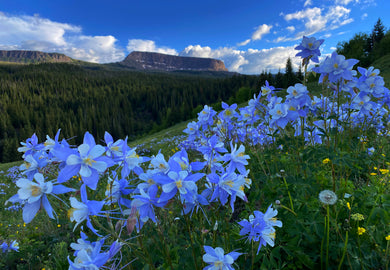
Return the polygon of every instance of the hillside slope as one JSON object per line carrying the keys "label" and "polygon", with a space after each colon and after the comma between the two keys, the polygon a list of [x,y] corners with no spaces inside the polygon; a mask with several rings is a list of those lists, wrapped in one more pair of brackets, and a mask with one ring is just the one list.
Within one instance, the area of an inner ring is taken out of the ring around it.
{"label": "hillside slope", "polygon": [[373,62],[371,66],[372,66],[380,70],[380,74],[379,75],[383,77],[385,82],[385,86],[388,88],[390,88],[390,54],[386,54],[388,55],[385,55]]}

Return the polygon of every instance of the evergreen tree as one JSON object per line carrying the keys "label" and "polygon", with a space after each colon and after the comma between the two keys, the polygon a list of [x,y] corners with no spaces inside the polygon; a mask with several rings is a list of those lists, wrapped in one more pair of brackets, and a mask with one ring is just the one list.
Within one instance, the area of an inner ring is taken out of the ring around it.
{"label": "evergreen tree", "polygon": [[283,88],[286,88],[295,84],[297,80],[296,76],[295,75],[293,70],[291,58],[289,56],[286,62],[286,66],[285,70],[284,79]]}
{"label": "evergreen tree", "polygon": [[278,72],[275,77],[275,87],[280,88],[282,88],[284,83],[283,80],[284,82],[284,78],[282,73],[281,72],[280,67],[278,71]]}
{"label": "evergreen tree", "polygon": [[374,46],[381,41],[385,34],[385,28],[380,18],[379,18],[374,26],[373,33]]}
{"label": "evergreen tree", "polygon": [[304,77],[303,74],[302,69],[302,65],[300,63],[297,74],[296,76],[297,78],[300,82],[303,82]]}
{"label": "evergreen tree", "polygon": [[385,34],[385,28],[380,18],[378,18],[378,19],[368,39],[367,38],[366,48],[369,53],[373,50],[376,45],[381,41]]}

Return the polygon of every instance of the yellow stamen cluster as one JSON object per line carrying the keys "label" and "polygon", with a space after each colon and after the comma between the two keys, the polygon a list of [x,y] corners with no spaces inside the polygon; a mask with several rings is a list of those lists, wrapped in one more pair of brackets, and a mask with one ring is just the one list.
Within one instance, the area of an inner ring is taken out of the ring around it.
{"label": "yellow stamen cluster", "polygon": [[177,182],[176,180],[176,185],[178,189],[182,188],[183,184],[182,185],[182,180],[178,180]]}
{"label": "yellow stamen cluster", "polygon": [[40,187],[35,185],[31,185],[31,195],[35,197],[36,197],[42,194],[42,191]]}

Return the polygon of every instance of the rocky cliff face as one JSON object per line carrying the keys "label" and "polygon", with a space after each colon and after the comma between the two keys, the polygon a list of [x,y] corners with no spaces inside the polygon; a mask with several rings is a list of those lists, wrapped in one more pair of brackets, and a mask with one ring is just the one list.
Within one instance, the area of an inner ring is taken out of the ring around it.
{"label": "rocky cliff face", "polygon": [[162,54],[158,53],[134,51],[127,56],[120,64],[127,67],[144,70],[156,70],[171,71],[180,70],[203,71],[228,71],[225,66],[223,62],[219,60],[207,58],[187,57],[177,56]]}
{"label": "rocky cliff face", "polygon": [[34,51],[14,50],[10,51],[0,50],[0,61],[11,62],[26,63],[30,63],[53,62],[73,62],[73,59],[63,54],[55,53],[47,53],[38,51]]}

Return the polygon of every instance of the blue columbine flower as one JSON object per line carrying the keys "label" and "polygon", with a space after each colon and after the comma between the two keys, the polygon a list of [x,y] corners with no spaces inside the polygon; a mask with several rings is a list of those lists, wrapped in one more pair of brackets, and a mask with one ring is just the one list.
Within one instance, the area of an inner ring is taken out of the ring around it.
{"label": "blue columbine flower", "polygon": [[84,183],[80,188],[81,202],[75,198],[71,196],[70,201],[72,208],[68,210],[68,215],[71,221],[76,221],[75,229],[79,224],[85,220],[87,220],[87,225],[96,235],[100,236],[92,225],[90,218],[90,216],[98,215],[105,203],[104,201],[88,200],[87,195],[86,186]]}
{"label": "blue columbine flower", "polygon": [[205,175],[202,173],[198,173],[192,174],[187,171],[180,171],[178,172],[174,171],[170,171],[167,175],[159,174],[161,175],[156,175],[155,180],[161,185],[163,193],[161,195],[159,201],[167,201],[176,195],[179,190],[181,201],[193,202],[193,195],[197,195],[197,187],[196,182]]}
{"label": "blue columbine flower", "polygon": [[123,154],[122,149],[123,151],[123,145],[125,142],[124,140],[120,139],[114,142],[113,137],[106,131],[104,136],[104,140],[106,144],[106,155],[116,161],[119,161]]}
{"label": "blue columbine flower", "polygon": [[59,183],[64,182],[68,180],[73,176],[80,174],[84,183],[89,187],[94,190],[96,189],[99,179],[99,173],[103,173],[106,169],[115,163],[109,158],[102,155],[107,151],[104,147],[100,145],[96,145],[95,141],[92,135],[88,132],[86,132],[84,138],[83,144],[78,147],[78,152],[74,154],[70,154],[66,160],[66,166],[59,172],[58,181]]}
{"label": "blue columbine flower", "polygon": [[[138,195],[134,195],[131,205],[132,208],[134,207],[138,210],[139,216],[139,221],[136,225],[138,229],[141,229],[144,223],[150,219],[156,223],[156,218],[154,210],[154,206],[159,207],[163,207],[168,201],[158,202],[157,196],[156,198],[157,192],[157,188],[149,188],[146,193],[143,189],[139,190],[140,194]],[[123,213],[126,215],[131,213],[132,209],[126,209]]]}
{"label": "blue columbine flower", "polygon": [[211,194],[210,202],[219,199],[222,205],[224,205],[227,203],[229,195],[231,196],[230,205],[234,212],[234,203],[237,196],[246,201],[246,197],[244,191],[244,187],[246,182],[244,175],[238,175],[235,173],[225,173],[220,176],[216,173],[212,173],[207,176],[207,180],[214,185],[209,187],[210,191],[212,191],[212,196]]}
{"label": "blue columbine flower", "polygon": [[32,221],[39,209],[43,206],[49,217],[53,219],[55,213],[46,195],[53,194],[62,194],[67,192],[74,191],[74,189],[68,188],[62,185],[55,185],[51,182],[45,182],[43,174],[37,173],[34,176],[35,182],[25,178],[22,178],[17,181],[16,184],[19,188],[17,195],[20,200],[25,200],[25,204],[23,208],[23,219],[26,224]]}
{"label": "blue columbine flower", "polygon": [[35,133],[34,133],[31,138],[27,139],[26,142],[21,142],[22,147],[20,147],[18,148],[18,152],[22,152],[24,153],[23,156],[31,154],[39,151],[43,149],[44,147],[44,145],[38,143],[38,138]]}
{"label": "blue columbine flower", "polygon": [[[303,38],[301,44],[296,47],[295,46],[295,50],[302,50],[296,54],[296,56],[300,56],[304,59],[308,59],[308,58],[314,62],[318,63],[319,61],[318,57],[321,55],[319,48],[320,46],[324,41],[323,39],[318,39],[318,40],[314,37],[309,37],[303,36]],[[306,63],[308,63],[308,60],[306,60]]]}
{"label": "blue columbine flower", "polygon": [[282,222],[275,218],[278,212],[270,205],[267,210],[265,214],[259,211],[254,211],[252,215],[249,216],[249,220],[245,219],[237,223],[242,227],[239,234],[242,235],[247,235],[247,240],[250,241],[259,242],[259,246],[257,251],[257,255],[260,250],[262,246],[264,246],[268,244],[273,247],[274,246],[275,232],[274,227],[282,227]]}
{"label": "blue columbine flower", "polygon": [[72,262],[68,256],[69,268],[70,270],[79,269],[99,269],[105,265],[121,248],[122,244],[115,240],[111,245],[109,250],[104,252],[101,251],[104,243],[105,239],[97,240],[99,241],[93,242],[85,241],[85,238],[82,238],[80,242],[78,241],[79,244],[71,244],[71,247],[75,249],[75,258]]}
{"label": "blue columbine flower", "polygon": [[205,249],[206,254],[203,255],[203,261],[209,264],[211,264],[202,269],[205,270],[233,270],[232,263],[233,265],[234,261],[243,253],[234,252],[231,252],[225,255],[224,250],[220,247],[215,248],[215,249],[209,246],[204,246],[204,251]]}
{"label": "blue columbine flower", "polygon": [[244,145],[240,145],[240,146],[237,150],[237,145],[233,145],[231,142],[231,153],[226,154],[222,157],[221,158],[222,161],[229,162],[228,166],[228,170],[229,172],[233,172],[237,169],[241,174],[245,174],[246,172],[245,165],[249,165],[247,159],[250,159],[249,155],[245,155],[245,147]]}
{"label": "blue columbine flower", "polygon": [[340,82],[342,80],[352,80],[354,75],[356,75],[356,71],[352,70],[353,66],[359,62],[358,60],[354,59],[348,59],[347,61],[343,55],[338,55],[337,52],[333,52],[331,56],[326,58],[319,66],[312,69],[314,71],[321,74],[319,81],[321,83],[327,75],[329,82],[334,83]]}

